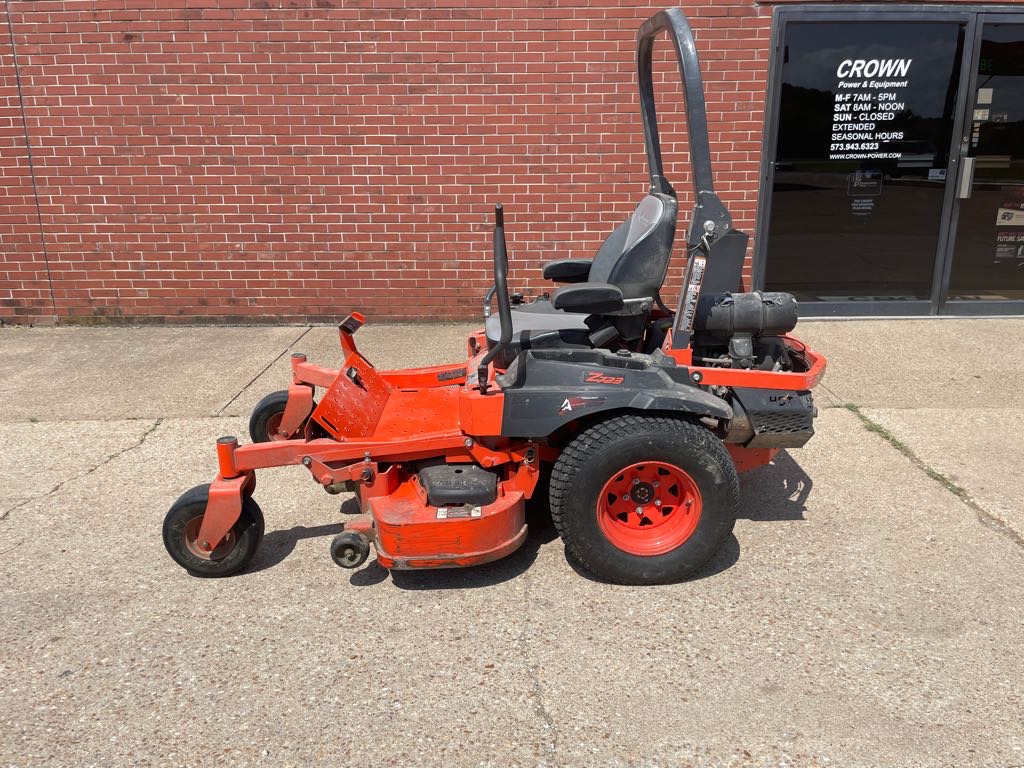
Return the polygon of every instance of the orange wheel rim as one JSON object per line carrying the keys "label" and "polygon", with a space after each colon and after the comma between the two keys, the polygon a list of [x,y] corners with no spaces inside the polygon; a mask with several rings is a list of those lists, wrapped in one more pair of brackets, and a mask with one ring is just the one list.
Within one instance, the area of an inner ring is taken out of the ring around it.
{"label": "orange wheel rim", "polygon": [[266,425],[268,436],[271,441],[282,441],[287,440],[287,436],[283,436],[278,433],[283,419],[283,412],[272,414],[268,419]]}
{"label": "orange wheel rim", "polygon": [[184,531],[185,544],[190,553],[203,560],[216,561],[223,559],[232,551],[235,545],[235,535],[233,531],[228,532],[217,547],[210,551],[203,550],[199,545],[198,538],[204,515],[198,515],[187,522]]}
{"label": "orange wheel rim", "polygon": [[603,534],[614,546],[630,554],[641,556],[656,556],[672,551],[687,541],[696,529],[701,515],[702,501],[699,489],[690,475],[678,466],[669,463],[652,461],[635,463],[619,471],[604,485],[599,496],[597,508],[598,523]]}

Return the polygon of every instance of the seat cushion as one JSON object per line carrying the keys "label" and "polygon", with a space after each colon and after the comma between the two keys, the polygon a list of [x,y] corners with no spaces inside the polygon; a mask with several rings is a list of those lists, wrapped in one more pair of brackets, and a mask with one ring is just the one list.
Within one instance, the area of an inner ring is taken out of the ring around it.
{"label": "seat cushion", "polygon": [[558,313],[565,316],[567,314],[563,311],[556,310],[549,299],[539,298],[531,302],[524,303],[517,305],[513,305],[512,309],[513,313]]}
{"label": "seat cushion", "polygon": [[[554,309],[548,300],[539,300],[513,309],[511,313],[513,324],[512,340],[500,354],[496,362],[501,366],[508,366],[522,350],[527,349],[572,347],[586,349],[592,347],[589,337],[590,330],[586,323],[587,315]],[[501,339],[500,317],[494,313],[485,321],[485,330],[489,349],[493,348]]]}
{"label": "seat cushion", "polygon": [[[539,299],[535,301],[512,308],[511,316],[513,323],[513,337],[522,332],[529,331],[587,330],[586,314],[565,312],[554,308],[549,300]],[[495,313],[486,319],[485,326],[488,341],[496,343],[500,338],[500,316]]]}

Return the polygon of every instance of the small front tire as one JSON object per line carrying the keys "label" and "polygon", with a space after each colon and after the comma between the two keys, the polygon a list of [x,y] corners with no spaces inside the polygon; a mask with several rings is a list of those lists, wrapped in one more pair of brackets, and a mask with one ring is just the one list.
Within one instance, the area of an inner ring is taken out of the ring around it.
{"label": "small front tire", "polygon": [[[249,426],[249,433],[253,443],[287,440],[295,436],[282,436],[278,432],[290,394],[286,390],[271,393],[263,398],[255,407],[250,417]],[[317,407],[315,401],[310,412]],[[308,419],[309,414],[304,418]]]}
{"label": "small front tire", "polygon": [[239,572],[247,566],[258,549],[263,537],[265,524],[262,511],[251,497],[243,497],[242,509],[238,520],[222,541],[211,553],[204,553],[197,545],[198,535],[206,509],[209,495],[209,484],[203,484],[188,491],[177,500],[166,515],[163,526],[163,540],[170,557],[192,575],[199,577],[224,577]]}
{"label": "small front tire", "polygon": [[370,544],[367,538],[363,534],[353,531],[342,531],[332,541],[330,547],[331,557],[338,566],[348,569],[355,569],[362,565],[368,558],[370,551]]}

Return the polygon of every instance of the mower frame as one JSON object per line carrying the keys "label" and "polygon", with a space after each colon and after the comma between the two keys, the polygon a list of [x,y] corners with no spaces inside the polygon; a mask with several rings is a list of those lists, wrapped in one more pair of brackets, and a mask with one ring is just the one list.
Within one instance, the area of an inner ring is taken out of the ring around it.
{"label": "mower frame", "polygon": [[[728,393],[756,393],[757,400],[783,410],[796,403],[807,420],[812,412],[810,392],[824,374],[826,360],[786,333],[781,343],[802,362],[800,371],[765,371],[695,365],[690,345],[700,292],[737,290],[748,237],[733,228],[731,216],[714,191],[703,89],[692,32],[681,10],[669,8],[648,19],[638,32],[637,61],[646,152],[652,192],[676,195],[664,174],[653,89],[652,54],[655,38],[664,30],[674,48],[685,93],[696,204],[687,238],[689,258],[678,308],[659,348],[651,354],[604,350],[525,350],[505,369],[496,366],[497,354],[511,342],[513,325],[502,207],[496,205],[493,249],[495,282],[485,301],[485,319],[491,297],[496,297],[501,330],[499,342],[489,345],[483,328],[469,335],[465,362],[401,370],[378,370],[358,351],[354,336],[366,320],[359,312],[348,315],[338,327],[343,364],[337,369],[312,364],[302,352],[291,355],[292,376],[286,404],[267,442],[242,445],[233,435],[217,439],[218,473],[208,490],[197,535],[188,547],[199,558],[210,558],[245,515],[246,499],[253,495],[257,469],[301,464],[330,493],[354,491],[361,512],[343,526],[344,553],[334,559],[350,568],[364,562],[373,541],[379,563],[386,568],[430,568],[464,566],[495,560],[515,550],[527,536],[524,505],[538,487],[541,463],[555,463],[570,437],[612,417],[637,414],[709,422],[739,472],[769,463],[783,446],[804,444],[813,430],[789,445],[783,440],[756,440],[750,417]],[[450,506],[430,499],[417,475],[431,463],[482,468],[496,475],[493,501]],[[195,503],[194,489],[175,504]],[[176,561],[190,568],[167,544]]]}

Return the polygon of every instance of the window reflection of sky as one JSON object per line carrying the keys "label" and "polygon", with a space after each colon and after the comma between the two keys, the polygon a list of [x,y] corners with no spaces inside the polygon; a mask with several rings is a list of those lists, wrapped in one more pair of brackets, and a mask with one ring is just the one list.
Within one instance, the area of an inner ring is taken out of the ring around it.
{"label": "window reflection of sky", "polygon": [[[786,30],[787,59],[783,69],[784,81],[791,85],[836,93],[838,80],[836,69],[844,59],[913,59],[907,78],[910,82],[908,88],[898,89],[899,99],[906,102],[909,109],[922,117],[943,117],[945,91],[950,79],[959,27],[958,23],[886,22],[798,22],[788,24]],[[898,80],[902,79],[874,77],[865,80]],[[877,89],[861,88],[857,92]]]}
{"label": "window reflection of sky", "polygon": [[[987,25],[984,30],[980,57],[987,65],[981,63],[977,86],[993,88],[992,102],[987,105],[993,115],[1000,115],[1000,121],[1009,123],[1024,120],[1024,43],[1021,24],[1007,25]],[[1018,149],[1014,154],[1021,154]]]}

